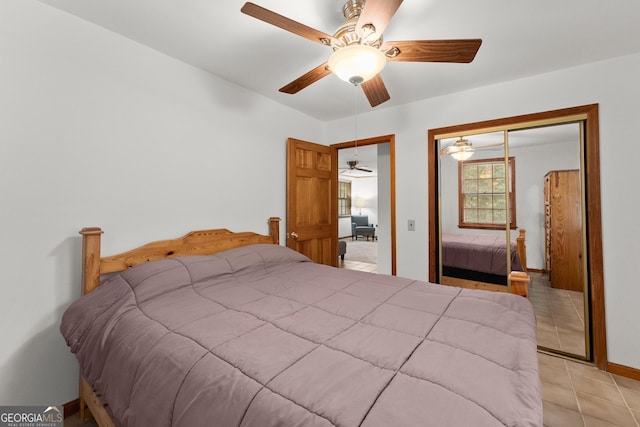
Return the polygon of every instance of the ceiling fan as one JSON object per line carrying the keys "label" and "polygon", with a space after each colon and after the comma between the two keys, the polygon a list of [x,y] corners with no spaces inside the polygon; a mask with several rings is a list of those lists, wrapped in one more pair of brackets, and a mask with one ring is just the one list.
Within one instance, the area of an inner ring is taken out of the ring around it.
{"label": "ceiling fan", "polygon": [[334,52],[328,60],[280,89],[282,93],[294,94],[333,72],[344,80],[356,85],[361,85],[370,105],[374,107],[390,99],[389,94],[379,73],[387,62],[436,62],[469,63],[473,60],[482,42],[481,39],[428,40],[396,41],[384,42],[382,35],[387,26],[403,0],[347,0],[343,8],[346,21],[332,36],[283,16],[250,2],[245,3],[241,10],[245,14],[288,31],[317,43],[331,47]]}
{"label": "ceiling fan", "polygon": [[346,162],[348,166],[348,168],[339,168],[344,171],[342,172],[352,170],[350,171],[356,170],[370,173],[374,171],[373,170],[364,166],[359,166],[358,167],[359,163],[357,160],[350,160]]}
{"label": "ceiling fan", "polygon": [[449,155],[459,161],[467,160],[471,157],[476,150],[481,149],[491,148],[504,145],[504,143],[499,143],[485,144],[481,146],[472,146],[472,143],[467,139],[462,138],[464,137],[460,137],[454,143],[440,150],[440,155]]}

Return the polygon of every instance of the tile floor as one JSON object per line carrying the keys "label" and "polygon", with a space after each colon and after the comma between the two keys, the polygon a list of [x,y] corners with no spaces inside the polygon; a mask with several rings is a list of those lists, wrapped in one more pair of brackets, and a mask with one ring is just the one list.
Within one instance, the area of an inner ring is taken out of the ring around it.
{"label": "tile floor", "polygon": [[343,268],[368,272],[377,273],[377,264],[347,260],[342,261],[338,260],[338,268]]}
{"label": "tile floor", "polygon": [[530,279],[529,298],[533,305],[536,313],[538,344],[545,347],[564,351],[573,354],[586,356],[584,326],[584,294],[580,292],[551,288],[547,275],[542,273],[530,272]]}
{"label": "tile floor", "polygon": [[541,353],[539,353],[539,362],[544,414],[544,427],[610,427],[614,426],[625,427],[640,427],[640,382],[601,371],[592,366]]}

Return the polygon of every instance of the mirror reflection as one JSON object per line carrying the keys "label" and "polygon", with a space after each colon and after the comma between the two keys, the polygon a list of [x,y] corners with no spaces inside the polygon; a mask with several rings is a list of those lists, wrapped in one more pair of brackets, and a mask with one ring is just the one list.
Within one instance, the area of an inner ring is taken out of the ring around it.
{"label": "mirror reflection", "polygon": [[528,297],[534,306],[538,323],[538,346],[557,352],[588,358],[588,339],[586,335],[585,284],[583,205],[581,151],[582,141],[581,122],[522,129],[493,131],[439,139],[440,253],[440,276],[442,284],[514,293]]}
{"label": "mirror reflection", "polygon": [[[515,269],[521,270],[519,261],[509,256],[518,252],[506,244],[506,217],[515,214],[513,200],[507,204],[513,194],[514,159],[510,159],[509,165],[506,164],[504,135],[502,131],[441,140],[441,210],[442,284],[498,291],[505,291],[508,284],[509,262],[516,264]],[[467,158],[462,160],[456,159],[456,153],[463,145]]]}

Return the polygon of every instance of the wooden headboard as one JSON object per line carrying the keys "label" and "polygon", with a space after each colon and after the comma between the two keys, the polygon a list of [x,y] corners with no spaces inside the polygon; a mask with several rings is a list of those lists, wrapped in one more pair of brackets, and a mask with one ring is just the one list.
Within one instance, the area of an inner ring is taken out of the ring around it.
{"label": "wooden headboard", "polygon": [[216,229],[193,231],[180,238],[152,242],[120,254],[105,257],[101,257],[101,241],[102,229],[97,227],[86,227],[79,232],[83,236],[82,257],[82,295],[86,294],[99,286],[101,274],[122,271],[139,264],[160,259],[190,255],[208,255],[231,249],[249,245],[262,243],[279,244],[279,224],[280,218],[272,217],[269,220],[269,235],[263,235],[252,232],[241,232],[235,233],[225,229]]}

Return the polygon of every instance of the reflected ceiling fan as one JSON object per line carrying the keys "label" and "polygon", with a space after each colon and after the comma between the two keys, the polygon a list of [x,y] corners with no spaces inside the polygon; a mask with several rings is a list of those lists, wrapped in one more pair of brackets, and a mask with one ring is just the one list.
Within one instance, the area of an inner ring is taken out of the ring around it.
{"label": "reflected ceiling fan", "polygon": [[403,0],[347,0],[343,8],[346,21],[332,36],[283,16],[250,2],[245,3],[241,10],[245,14],[288,31],[317,43],[331,47],[334,51],[327,61],[279,89],[283,93],[294,94],[332,73],[356,86],[360,84],[372,108],[391,99],[379,73],[388,61],[395,62],[435,62],[468,63],[473,60],[482,42],[481,39],[428,40],[396,41],[384,42],[382,35],[387,26]]}
{"label": "reflected ceiling fan", "polygon": [[469,159],[473,154],[476,150],[490,148],[504,145],[504,143],[485,144],[481,146],[473,146],[469,140],[461,137],[454,143],[442,149],[440,152],[441,155],[450,155],[455,159],[459,161],[463,161]]}
{"label": "reflected ceiling fan", "polygon": [[356,170],[370,173],[374,171],[373,170],[364,166],[359,166],[359,162],[356,160],[351,160],[346,162],[348,167],[349,168],[339,168],[343,171],[340,173],[346,173],[344,172]]}

